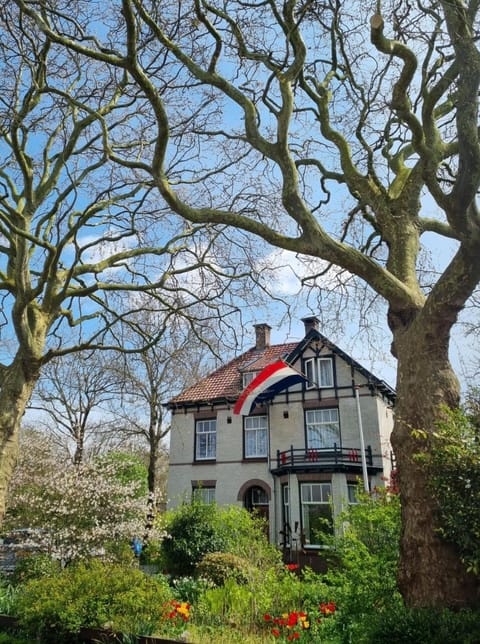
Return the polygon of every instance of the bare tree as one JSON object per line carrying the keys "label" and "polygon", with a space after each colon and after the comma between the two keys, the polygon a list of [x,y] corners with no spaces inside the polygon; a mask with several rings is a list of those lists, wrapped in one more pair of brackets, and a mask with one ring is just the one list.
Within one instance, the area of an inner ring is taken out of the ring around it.
{"label": "bare tree", "polygon": [[[238,303],[228,299],[228,282],[245,270],[238,258],[220,266],[214,260],[218,243],[220,251],[225,239],[223,228],[187,225],[168,208],[160,209],[150,181],[132,168],[124,169],[112,163],[109,153],[110,141],[115,141],[127,156],[140,161],[143,137],[147,134],[141,121],[152,117],[148,101],[138,101],[130,91],[128,72],[98,65],[86,65],[78,54],[54,43],[15,3],[0,3],[0,75],[2,86],[0,101],[0,282],[2,346],[0,356],[0,520],[4,512],[6,491],[17,456],[19,424],[43,367],[54,358],[78,351],[115,348],[131,351],[138,349],[124,344],[117,326],[128,324],[131,315],[145,309],[145,302],[134,295],[149,293],[148,307],[168,322],[169,313],[188,317],[192,305],[200,301],[202,318],[219,317],[219,325],[229,326],[230,315],[238,311]],[[188,275],[204,282],[204,288],[190,289]],[[222,296],[221,316],[214,301]]]}
{"label": "bare tree", "polygon": [[147,449],[149,505],[147,512],[147,533],[153,524],[153,520],[157,505],[162,501],[159,494],[158,478],[160,461],[166,450],[166,438],[170,430],[170,417],[163,404],[175,393],[196,382],[204,373],[206,361],[212,356],[205,341],[210,337],[213,345],[212,334],[204,327],[199,341],[199,326],[197,320],[193,326],[182,319],[170,319],[170,323],[158,341],[153,341],[162,325],[158,318],[151,316],[139,316],[134,332],[131,326],[127,331],[130,345],[138,347],[138,352],[120,355],[120,360],[111,366],[114,378],[120,385],[121,396],[113,412],[116,418],[117,433],[122,433],[131,443],[138,447],[145,445]]}
{"label": "bare tree", "polygon": [[[193,224],[230,225],[232,241],[244,230],[286,250],[324,260],[324,269],[336,264],[354,284],[362,280],[387,303],[393,350],[398,362],[397,409],[393,441],[398,463],[402,500],[400,587],[408,606],[458,606],[478,604],[478,579],[467,573],[456,552],[437,533],[436,503],[423,470],[413,455],[422,449],[411,429],[433,430],[442,413],[441,405],[458,406],[460,388],[448,358],[450,331],[480,279],[480,219],[475,200],[480,182],[478,107],[480,56],[477,46],[479,0],[439,0],[431,3],[370,0],[365,2],[297,0],[251,2],[186,0],[166,4],[150,0],[114,0],[89,3],[88,15],[79,8],[74,18],[61,2],[15,0],[48,38],[114,75],[125,73],[133,84],[144,128],[134,156],[112,137],[107,156],[117,164],[148,178],[171,209]],[[417,266],[423,237],[427,232],[454,243],[444,271],[426,277]]]}
{"label": "bare tree", "polygon": [[37,422],[69,449],[73,444],[72,462],[76,465],[84,462],[86,449],[89,443],[93,450],[104,443],[112,433],[118,433],[117,425],[113,420],[109,411],[115,398],[120,396],[121,386],[110,366],[113,355],[107,355],[81,352],[54,359],[45,366],[28,408],[43,411],[47,420],[41,419]]}

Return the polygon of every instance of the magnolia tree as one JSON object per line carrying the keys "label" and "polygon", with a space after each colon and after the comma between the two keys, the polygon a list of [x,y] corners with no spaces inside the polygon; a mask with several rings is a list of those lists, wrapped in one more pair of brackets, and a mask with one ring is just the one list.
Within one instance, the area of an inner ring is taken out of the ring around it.
{"label": "magnolia tree", "polygon": [[75,465],[70,462],[63,462],[59,453],[43,435],[27,432],[24,438],[28,441],[29,448],[21,451],[21,457],[12,479],[9,497],[9,507],[5,520],[5,529],[23,528],[28,527],[30,531],[34,530],[34,539],[37,546],[64,562],[95,556],[110,556],[121,543],[127,548],[134,537],[141,538],[144,529],[146,496],[146,468],[140,471],[134,457],[111,458]]}
{"label": "magnolia tree", "polygon": [[[454,408],[459,402],[459,386],[448,357],[451,330],[480,279],[480,218],[475,200],[480,183],[478,115],[480,56],[478,49],[479,0],[437,0],[432,2],[385,0],[354,2],[347,0],[221,1],[195,0],[161,3],[151,0],[106,0],[75,3],[45,0],[14,0],[47,41],[64,47],[65,56],[80,56],[82,79],[96,73],[96,87],[107,95],[126,85],[136,123],[142,123],[138,138],[115,139],[106,126],[102,133],[103,148],[110,161],[151,183],[166,204],[194,225],[229,225],[233,242],[244,230],[288,251],[322,260],[311,278],[335,264],[353,284],[363,283],[386,303],[393,352],[398,364],[396,421],[392,439],[398,465],[402,502],[400,588],[409,606],[465,606],[479,603],[478,578],[467,572],[456,550],[439,537],[436,511],[426,474],[412,454],[429,448],[428,441],[420,444],[412,430],[432,433],[442,416],[442,403]],[[419,263],[423,239],[437,239],[442,260],[435,273],[426,274]]]}

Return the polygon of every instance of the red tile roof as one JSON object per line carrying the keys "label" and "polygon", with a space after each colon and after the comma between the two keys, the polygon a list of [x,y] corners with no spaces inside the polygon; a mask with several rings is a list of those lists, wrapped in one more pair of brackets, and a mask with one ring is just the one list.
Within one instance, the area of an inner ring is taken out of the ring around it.
{"label": "red tile roof", "polygon": [[298,346],[298,342],[269,346],[262,350],[253,348],[218,369],[197,383],[170,400],[167,406],[174,407],[196,403],[209,403],[221,399],[236,400],[243,389],[241,373],[251,371],[259,371],[283,356],[287,355]]}

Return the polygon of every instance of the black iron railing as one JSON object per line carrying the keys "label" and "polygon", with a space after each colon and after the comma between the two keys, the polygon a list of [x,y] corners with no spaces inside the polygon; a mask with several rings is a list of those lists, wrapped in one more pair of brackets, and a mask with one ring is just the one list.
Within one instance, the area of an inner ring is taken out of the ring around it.
{"label": "black iron railing", "polygon": [[[335,444],[333,446],[325,448],[295,448],[292,446],[286,451],[277,450],[277,461],[276,470],[288,469],[312,466],[328,467],[335,468],[355,467],[362,468],[361,450],[357,448],[342,447]],[[369,445],[365,450],[365,456],[367,467],[374,467],[374,460],[371,447]],[[376,467],[381,467],[380,461]]]}

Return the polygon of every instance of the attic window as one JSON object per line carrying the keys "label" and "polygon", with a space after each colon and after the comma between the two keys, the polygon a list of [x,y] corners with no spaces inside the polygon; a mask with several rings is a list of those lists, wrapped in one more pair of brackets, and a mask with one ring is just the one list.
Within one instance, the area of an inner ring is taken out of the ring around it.
{"label": "attic window", "polygon": [[331,358],[312,358],[305,361],[304,368],[304,372],[307,379],[306,389],[333,387],[333,364]]}
{"label": "attic window", "polygon": [[243,388],[247,387],[258,374],[258,371],[252,371],[248,372],[244,372],[242,375],[242,388]]}

